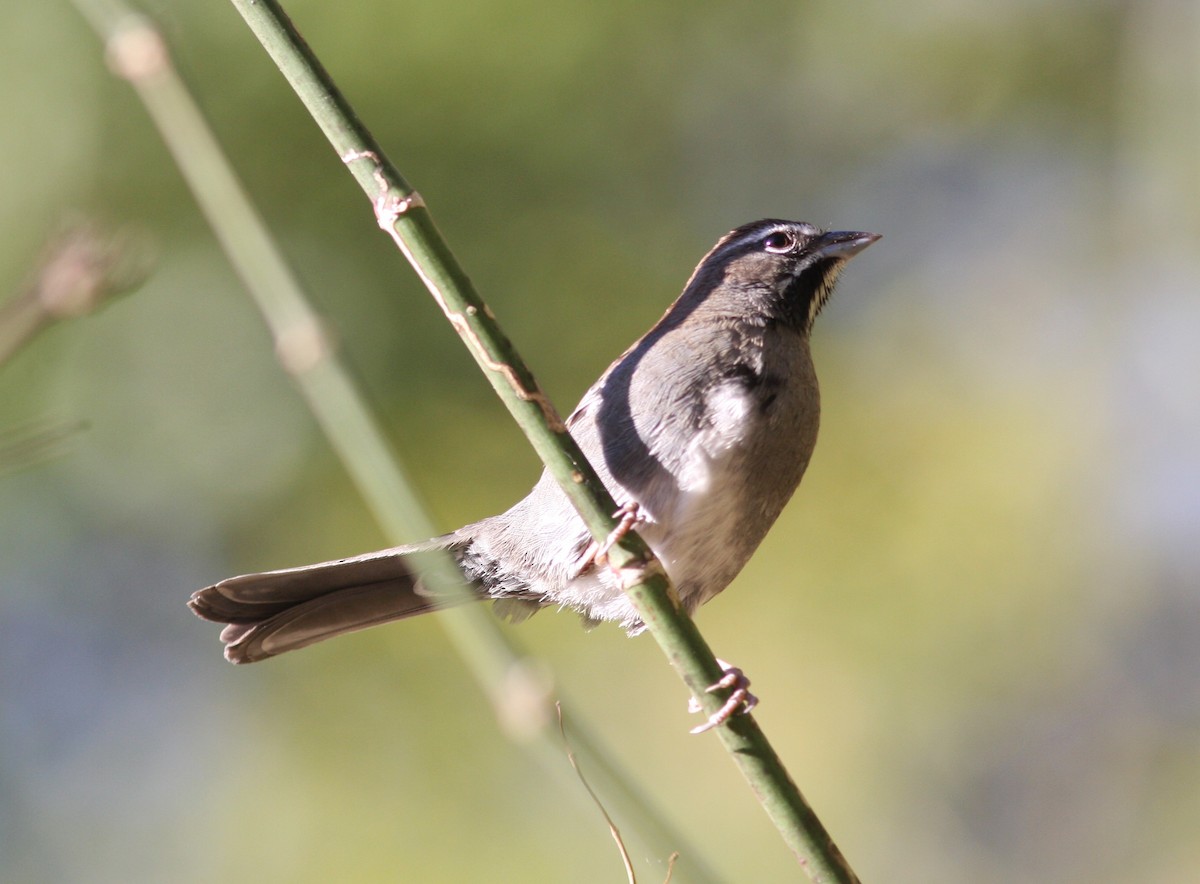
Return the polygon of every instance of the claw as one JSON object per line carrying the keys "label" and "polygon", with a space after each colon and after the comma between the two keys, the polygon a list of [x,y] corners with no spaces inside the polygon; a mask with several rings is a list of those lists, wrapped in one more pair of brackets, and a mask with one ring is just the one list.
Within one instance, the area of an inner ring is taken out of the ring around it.
{"label": "claw", "polygon": [[[730,689],[730,693],[721,707],[703,723],[692,729],[689,733],[696,734],[703,733],[725,723],[735,714],[746,714],[758,704],[758,698],[749,691],[750,681],[741,670],[719,659],[717,661],[724,671],[722,678],[707,688],[705,692],[710,693],[724,689]],[[702,711],[699,703],[694,696],[689,701],[689,712],[696,713]]]}
{"label": "claw", "polygon": [[619,508],[612,516],[619,520],[614,529],[602,543],[592,542],[585,550],[581,557],[579,565],[574,576],[578,576],[584,573],[594,565],[605,565],[607,558],[607,552],[617,543],[626,536],[636,523],[642,520],[640,512],[640,505],[635,501],[630,501]]}
{"label": "claw", "polygon": [[631,501],[621,506],[613,515],[619,522],[603,543],[598,546],[594,555],[594,561],[602,565],[606,560],[607,552],[617,543],[626,536],[636,523],[642,519],[640,512],[640,505],[635,501]]}

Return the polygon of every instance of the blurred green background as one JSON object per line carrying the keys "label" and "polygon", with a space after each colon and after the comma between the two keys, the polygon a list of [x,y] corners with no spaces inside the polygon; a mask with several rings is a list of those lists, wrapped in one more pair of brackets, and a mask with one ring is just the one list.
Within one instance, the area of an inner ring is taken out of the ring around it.
{"label": "blurred green background", "polygon": [[[872,882],[1178,882],[1200,880],[1200,137],[1200,5],[1174,2],[667,3],[296,2],[288,10],[370,127],[426,201],[478,286],[564,412],[606,365],[658,317],[716,237],[748,219],[777,216],[883,233],[885,239],[851,266],[814,336],[825,402],[821,442],[801,491],[741,578],[698,616],[715,650],[747,669],[763,702],[756,715],[861,877]],[[0,434],[84,422],[62,454],[0,475],[0,880],[18,882],[621,881],[623,871],[601,819],[575,786],[508,743],[432,617],[369,632],[246,669],[223,662],[215,632],[183,607],[191,590],[234,572],[289,566],[374,548],[384,542],[272,355],[270,342],[129,87],[108,76],[98,42],[66,2],[7,2],[0,11],[0,297],[17,290],[45,238],[72,209],[150,232],[158,263],[146,286],[93,316],[55,327],[0,370]],[[368,205],[229,3],[149,2],[225,146],[341,342],[442,529],[504,509],[534,482],[538,465],[455,337],[371,216]],[[516,633],[549,662],[584,718],[728,881],[793,881],[801,873],[714,738],[688,738],[684,693],[652,642],[543,612]],[[662,881],[666,866],[628,834],[642,880]]]}

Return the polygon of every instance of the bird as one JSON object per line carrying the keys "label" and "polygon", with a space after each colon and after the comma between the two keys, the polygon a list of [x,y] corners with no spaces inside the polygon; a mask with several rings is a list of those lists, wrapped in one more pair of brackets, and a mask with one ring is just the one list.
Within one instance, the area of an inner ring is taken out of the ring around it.
{"label": "bird", "polygon": [[[658,321],[589,387],[565,425],[621,508],[622,526],[635,528],[660,561],[689,614],[726,588],[754,553],[800,483],[815,448],[820,415],[820,393],[810,350],[810,334],[846,263],[881,237],[872,233],[822,229],[807,223],[767,218],[740,226],[719,239],[694,269],[683,290]],[[529,494],[506,511],[423,542],[305,566],[228,578],[193,593],[188,604],[195,615],[221,624],[225,658],[239,664],[259,661],[349,632],[426,613],[447,601],[421,579],[419,553],[442,549],[454,558],[472,597],[494,600],[498,614],[516,622],[547,606],[575,610],[588,626],[612,620],[634,636],[646,628],[585,526],[554,479],[545,470]]]}

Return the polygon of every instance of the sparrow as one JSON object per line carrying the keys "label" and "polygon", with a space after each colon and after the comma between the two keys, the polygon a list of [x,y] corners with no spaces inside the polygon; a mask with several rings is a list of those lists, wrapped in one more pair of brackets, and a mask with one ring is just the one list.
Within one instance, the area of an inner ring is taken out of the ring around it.
{"label": "sparrow", "polygon": [[[822,230],[807,223],[769,219],[743,225],[723,236],[698,264],[680,295],[654,327],[623,354],[591,386],[567,421],[567,428],[622,509],[624,526],[633,525],[661,562],[689,614],[722,591],[743,568],[795,491],[811,459],[818,433],[821,397],[810,351],[810,331],[848,261],[880,238],[874,233]],[[412,553],[438,549],[450,553],[475,597],[494,600],[499,614],[517,622],[547,605],[576,610],[588,625],[613,620],[634,636],[645,627],[576,511],[548,472],[544,472],[530,493],[508,510],[427,541],[318,564],[228,578],[193,594],[188,605],[200,618],[221,623],[226,658],[233,663],[252,663],[342,634],[432,611],[446,601],[424,584]]]}

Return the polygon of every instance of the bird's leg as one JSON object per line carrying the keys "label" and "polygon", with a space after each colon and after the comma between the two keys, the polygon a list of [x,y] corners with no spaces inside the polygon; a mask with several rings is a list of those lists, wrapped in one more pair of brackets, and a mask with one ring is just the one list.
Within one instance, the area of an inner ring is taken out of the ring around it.
{"label": "bird's leg", "polygon": [[[707,694],[722,689],[732,689],[723,705],[704,722],[691,730],[691,734],[700,734],[725,723],[736,713],[747,713],[757,705],[759,699],[749,691],[750,681],[741,670],[718,658],[717,661],[724,673],[721,679],[706,689]],[[699,703],[694,697],[689,700],[689,712],[696,713],[702,711]]]}
{"label": "bird's leg", "polygon": [[626,536],[638,522],[643,520],[640,510],[640,505],[635,501],[630,501],[620,507],[612,516],[618,520],[617,525],[602,543],[592,541],[582,554],[575,576],[583,574],[594,565],[605,565],[607,558],[607,552],[617,543]]}
{"label": "bird's leg", "polygon": [[593,557],[596,564],[603,565],[606,561],[608,551],[617,543],[621,541],[638,522],[642,521],[643,517],[640,512],[640,505],[635,501],[629,501],[618,509],[612,516],[619,520],[616,526],[603,543],[598,546]]}

